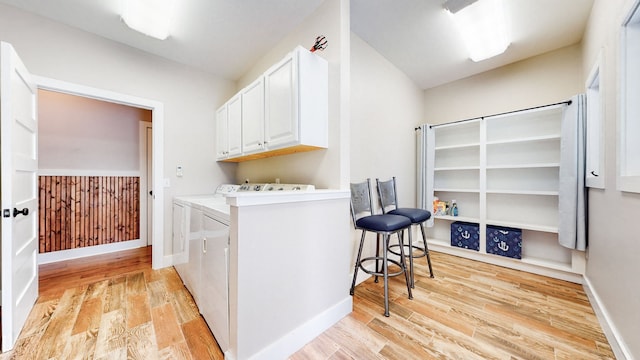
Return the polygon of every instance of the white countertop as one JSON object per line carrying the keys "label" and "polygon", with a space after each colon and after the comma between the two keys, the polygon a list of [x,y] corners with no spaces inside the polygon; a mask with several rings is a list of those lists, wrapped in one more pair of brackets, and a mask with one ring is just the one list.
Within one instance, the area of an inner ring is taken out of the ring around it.
{"label": "white countertop", "polygon": [[262,192],[239,192],[226,196],[226,203],[236,207],[286,203],[315,201],[339,199],[350,197],[350,190],[317,189],[312,191],[284,191]]}

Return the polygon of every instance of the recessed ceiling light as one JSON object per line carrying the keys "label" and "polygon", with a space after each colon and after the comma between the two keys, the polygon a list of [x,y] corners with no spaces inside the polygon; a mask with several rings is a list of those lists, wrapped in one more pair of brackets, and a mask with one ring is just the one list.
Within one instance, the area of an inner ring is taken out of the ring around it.
{"label": "recessed ceiling light", "polygon": [[510,44],[507,32],[507,25],[503,1],[501,0],[449,0],[444,3],[443,7],[450,13],[456,26],[462,37],[469,52],[470,58],[476,62],[496,56],[503,53],[507,49]]}
{"label": "recessed ceiling light", "polygon": [[132,29],[147,35],[164,41],[169,35],[169,29],[176,1],[174,0],[122,0],[122,18],[126,25]]}

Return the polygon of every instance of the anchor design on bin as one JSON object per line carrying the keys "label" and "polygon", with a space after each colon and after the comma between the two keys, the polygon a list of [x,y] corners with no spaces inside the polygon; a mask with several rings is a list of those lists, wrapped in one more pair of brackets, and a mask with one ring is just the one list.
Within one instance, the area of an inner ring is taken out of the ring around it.
{"label": "anchor design on bin", "polygon": [[469,239],[471,235],[470,234],[467,230],[466,230],[462,232],[461,235],[464,239]]}
{"label": "anchor design on bin", "polygon": [[501,241],[499,245],[498,246],[499,249],[505,252],[509,250],[509,247],[505,241]]}

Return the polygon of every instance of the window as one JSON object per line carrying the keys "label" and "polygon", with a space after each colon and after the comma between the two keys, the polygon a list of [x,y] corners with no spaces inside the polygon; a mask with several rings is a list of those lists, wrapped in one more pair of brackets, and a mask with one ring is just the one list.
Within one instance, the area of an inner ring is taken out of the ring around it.
{"label": "window", "polygon": [[620,53],[620,72],[621,79],[620,114],[618,129],[618,137],[617,186],[618,190],[632,192],[640,192],[640,140],[640,104],[637,100],[640,96],[640,67],[636,65],[640,62],[640,11],[638,7],[640,0],[636,0],[622,25]]}
{"label": "window", "polygon": [[586,82],[587,114],[587,118],[586,131],[587,135],[586,144],[586,186],[594,188],[599,188],[604,189],[604,128],[603,124],[604,118],[602,96],[600,71],[601,65],[601,56],[599,56],[597,61],[590,74]]}

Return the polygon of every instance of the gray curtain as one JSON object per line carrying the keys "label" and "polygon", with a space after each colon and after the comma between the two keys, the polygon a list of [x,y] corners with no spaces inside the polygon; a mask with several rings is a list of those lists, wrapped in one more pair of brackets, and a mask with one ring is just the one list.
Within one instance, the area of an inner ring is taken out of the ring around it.
{"label": "gray curtain", "polygon": [[[434,175],[435,153],[435,140],[434,131],[429,124],[423,124],[416,130],[417,140],[417,177],[416,181],[417,187],[417,207],[431,211],[433,208],[433,198],[434,194],[433,187]],[[435,224],[433,215],[426,223],[427,227],[431,227]]]}
{"label": "gray curtain", "polygon": [[569,248],[584,251],[587,246],[586,222],[587,202],[587,192],[585,186],[586,129],[586,98],[584,94],[580,94],[573,97],[570,104],[565,107],[562,120],[559,203],[559,226],[558,235],[560,245]]}

